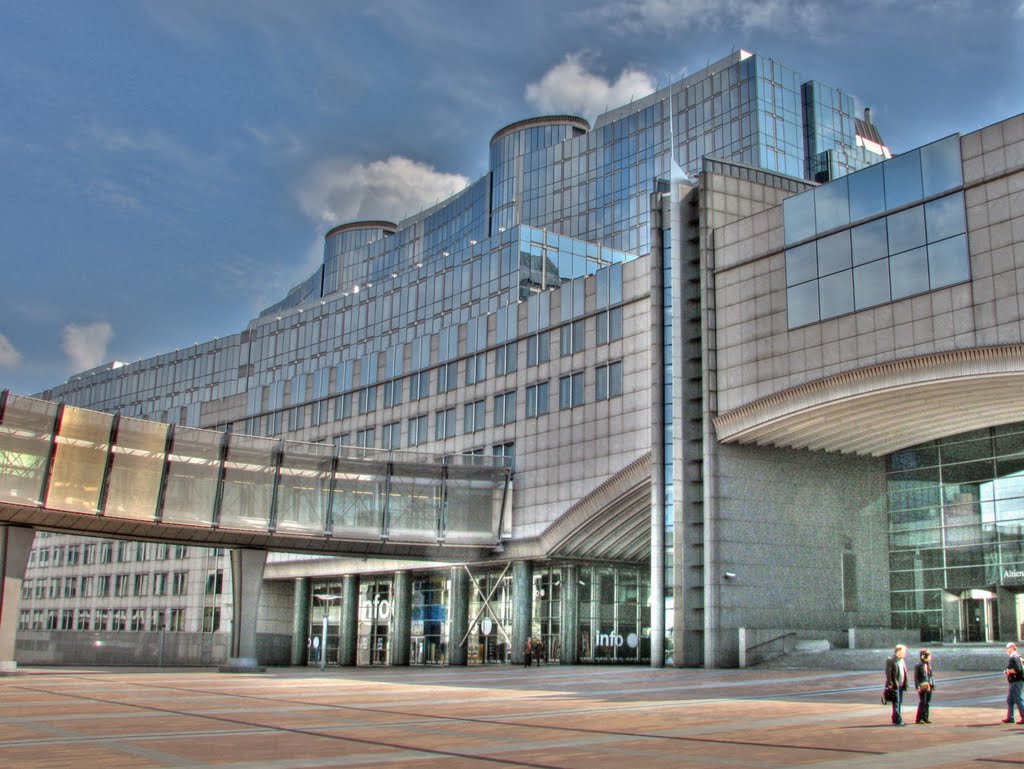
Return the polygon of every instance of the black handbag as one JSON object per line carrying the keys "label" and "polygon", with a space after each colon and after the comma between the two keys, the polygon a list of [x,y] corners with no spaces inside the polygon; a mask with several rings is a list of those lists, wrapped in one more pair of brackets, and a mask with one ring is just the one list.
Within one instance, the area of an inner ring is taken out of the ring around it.
{"label": "black handbag", "polygon": [[881,698],[881,704],[886,705],[895,702],[896,698],[894,689],[888,686],[885,686]]}

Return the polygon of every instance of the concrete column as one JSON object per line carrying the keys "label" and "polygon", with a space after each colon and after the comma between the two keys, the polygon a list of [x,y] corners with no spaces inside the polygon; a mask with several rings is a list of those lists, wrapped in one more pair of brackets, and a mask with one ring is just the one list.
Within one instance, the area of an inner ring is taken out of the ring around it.
{"label": "concrete column", "polygon": [[464,640],[468,631],[469,605],[471,584],[465,569],[461,566],[451,567],[450,574],[449,610],[448,664],[463,666],[467,664],[468,650],[467,645]]}
{"label": "concrete column", "polygon": [[559,659],[562,664],[576,664],[578,660],[578,602],[579,570],[577,566],[571,565],[562,567],[561,602],[561,649]]}
{"label": "concrete column", "polygon": [[526,641],[532,630],[533,564],[528,561],[518,561],[513,564],[513,624],[511,636],[512,652],[511,659],[514,664],[522,664],[524,660],[524,650]]}
{"label": "concrete column", "polygon": [[35,533],[34,529],[0,525],[0,673],[17,669],[15,658],[15,643],[19,612],[21,588]]}
{"label": "concrete column", "polygon": [[343,666],[354,666],[356,662],[358,617],[358,576],[349,574],[342,577],[341,603],[341,612],[339,634],[339,648],[338,665]]}
{"label": "concrete column", "polygon": [[650,664],[653,668],[663,667],[665,660],[666,601],[665,596],[665,558],[666,538],[665,515],[665,466],[666,458],[665,401],[664,292],[664,257],[662,239],[661,194],[652,193],[650,210],[651,222],[650,275],[652,297],[650,318],[651,386],[651,480],[650,529],[651,533],[650,592],[651,637]]}
{"label": "concrete column", "polygon": [[392,606],[391,641],[391,664],[395,666],[408,666],[410,657],[411,609],[411,574],[407,571],[399,571],[394,574],[394,598]]}
{"label": "concrete column", "polygon": [[307,644],[309,640],[310,622],[310,601],[311,583],[309,578],[298,578],[294,579],[293,630],[291,657],[291,666],[301,666],[307,664],[308,654]]}
{"label": "concrete column", "polygon": [[230,554],[231,558],[233,600],[230,657],[226,665],[220,667],[221,672],[261,672],[266,669],[258,664],[256,654],[256,642],[257,616],[264,569],[267,555],[266,551],[250,549],[233,549]]}
{"label": "concrete column", "polygon": [[1016,599],[1016,594],[999,585],[996,590],[997,597],[994,622],[996,626],[993,641],[1016,642],[1020,637],[1021,628],[1017,626]]}

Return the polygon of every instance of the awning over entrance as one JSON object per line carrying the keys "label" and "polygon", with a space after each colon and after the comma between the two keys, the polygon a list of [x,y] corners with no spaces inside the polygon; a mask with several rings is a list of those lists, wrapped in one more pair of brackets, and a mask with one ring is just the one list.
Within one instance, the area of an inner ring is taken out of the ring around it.
{"label": "awning over entrance", "polygon": [[650,560],[651,534],[650,523],[651,455],[648,451],[574,504],[536,539],[516,541],[506,552],[505,558],[533,558],[542,557],[592,560],[606,562],[645,562]]}
{"label": "awning over entrance", "polygon": [[820,379],[758,400],[719,415],[714,422],[720,442],[750,444],[882,456],[902,448],[960,432],[1024,420],[1024,344],[939,353],[880,364]]}

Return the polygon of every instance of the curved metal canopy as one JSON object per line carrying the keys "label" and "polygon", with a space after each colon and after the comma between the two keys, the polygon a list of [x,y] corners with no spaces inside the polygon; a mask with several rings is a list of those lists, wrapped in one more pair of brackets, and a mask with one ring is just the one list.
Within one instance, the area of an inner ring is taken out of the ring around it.
{"label": "curved metal canopy", "polygon": [[718,416],[714,422],[720,442],[750,444],[882,456],[906,447],[942,437],[994,425],[1024,421],[1024,344],[934,354],[876,365],[829,377],[775,394]]}

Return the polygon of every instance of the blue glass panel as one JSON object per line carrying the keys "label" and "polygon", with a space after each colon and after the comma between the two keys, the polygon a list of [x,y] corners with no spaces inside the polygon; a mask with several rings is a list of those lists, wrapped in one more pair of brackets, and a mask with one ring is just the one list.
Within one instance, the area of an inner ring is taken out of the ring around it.
{"label": "blue glass panel", "polygon": [[816,242],[812,241],[796,248],[786,251],[786,268],[787,286],[795,285],[817,277],[817,259]]}
{"label": "blue glass panel", "polygon": [[817,281],[811,281],[806,283],[791,287],[787,291],[788,323],[790,328],[792,328],[814,322],[819,320]]}
{"label": "blue glass panel", "polygon": [[962,168],[959,136],[955,135],[920,148],[921,164],[924,197],[934,195],[962,185]]}
{"label": "blue glass panel", "polygon": [[814,189],[816,229],[819,233],[848,224],[850,220],[847,181],[844,177]]}
{"label": "blue glass panel", "polygon": [[924,245],[926,241],[926,236],[923,205],[916,207],[888,216],[887,221],[889,248],[890,254],[894,254]]}
{"label": "blue glass panel", "polygon": [[871,222],[855,227],[851,230],[852,242],[852,257],[854,265],[864,264],[888,256],[888,243],[886,221],[884,217]]}
{"label": "blue glass panel", "polygon": [[788,198],[783,202],[784,210],[784,228],[786,245],[811,237],[815,234],[814,191],[809,190],[803,193]]}
{"label": "blue glass panel", "polygon": [[882,259],[853,268],[854,284],[855,306],[858,310],[890,302],[890,289],[889,260]]}
{"label": "blue glass panel", "polygon": [[854,311],[852,271],[849,270],[822,278],[818,281],[820,301],[820,312],[823,319],[848,313]]}
{"label": "blue glass panel", "polygon": [[891,257],[890,262],[890,272],[892,299],[894,300],[929,291],[928,261],[926,248],[922,247]]}
{"label": "blue glass panel", "polygon": [[931,243],[928,247],[928,262],[931,288],[934,289],[966,281],[970,279],[969,257],[967,252],[966,235],[962,234],[936,243]]}
{"label": "blue glass panel", "polygon": [[852,266],[851,259],[851,251],[850,230],[845,230],[817,241],[818,275],[822,276],[848,269]]}
{"label": "blue glass panel", "polygon": [[933,242],[966,232],[966,226],[962,192],[926,203],[925,208],[925,215],[928,241]]}
{"label": "blue glass panel", "polygon": [[848,189],[851,221],[857,221],[881,213],[885,210],[885,190],[882,164],[876,164],[853,174],[848,177]]}
{"label": "blue glass panel", "polygon": [[898,156],[882,164],[884,171],[886,202],[886,208],[891,209],[909,204],[922,198],[922,190],[920,157],[919,150],[915,150],[902,155]]}

